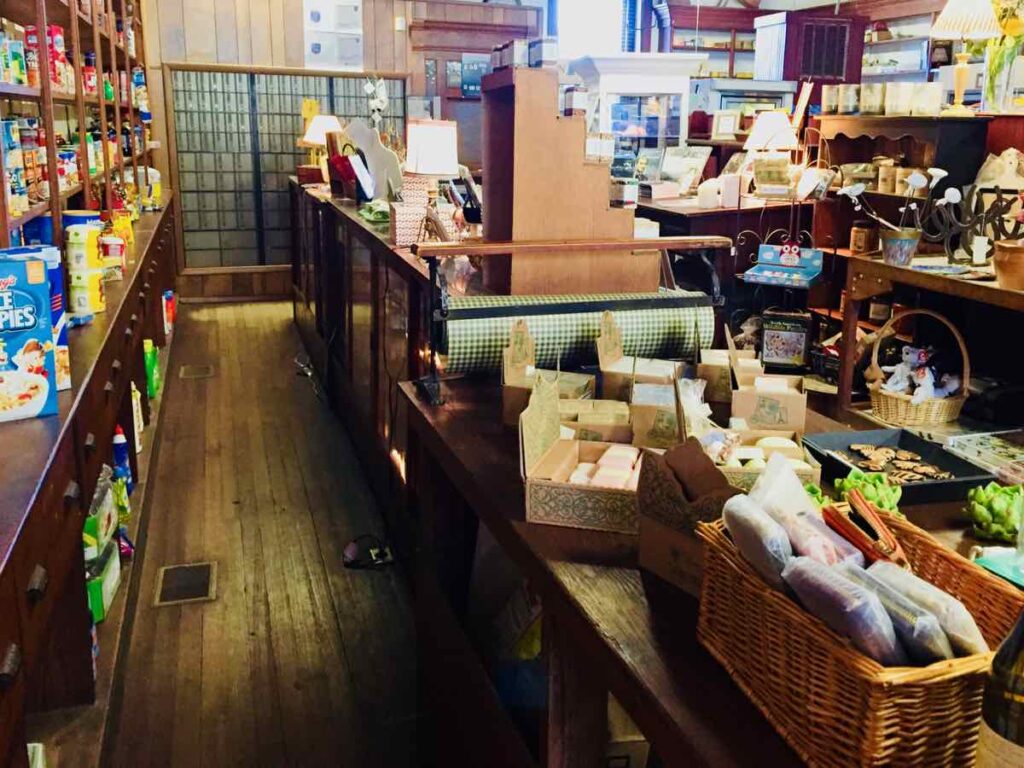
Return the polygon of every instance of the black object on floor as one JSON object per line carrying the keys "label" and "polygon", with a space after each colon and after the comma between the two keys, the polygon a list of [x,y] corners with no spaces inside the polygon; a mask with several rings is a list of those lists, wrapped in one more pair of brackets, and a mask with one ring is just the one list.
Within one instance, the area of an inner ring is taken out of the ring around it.
{"label": "black object on floor", "polygon": [[199,365],[185,364],[180,367],[179,374],[179,378],[184,380],[195,379],[212,378],[215,374],[214,366],[207,364]]}
{"label": "black object on floor", "polygon": [[210,601],[216,599],[216,562],[211,562],[168,566],[161,568],[158,577],[155,605],[158,607],[204,601]]}
{"label": "black object on floor", "polygon": [[350,569],[380,569],[395,562],[390,548],[377,537],[370,534],[365,534],[357,537],[346,545],[342,554],[343,565]]}

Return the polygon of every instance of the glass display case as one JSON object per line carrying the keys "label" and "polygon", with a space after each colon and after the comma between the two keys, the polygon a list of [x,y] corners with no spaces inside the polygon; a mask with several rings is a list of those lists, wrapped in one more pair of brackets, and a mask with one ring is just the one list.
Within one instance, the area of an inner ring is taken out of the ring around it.
{"label": "glass display case", "polygon": [[588,132],[610,134],[616,138],[616,150],[651,148],[664,148],[682,144],[686,138],[690,80],[707,58],[705,53],[633,53],[599,57],[585,57],[569,63],[569,74],[578,76],[588,93],[587,114]]}

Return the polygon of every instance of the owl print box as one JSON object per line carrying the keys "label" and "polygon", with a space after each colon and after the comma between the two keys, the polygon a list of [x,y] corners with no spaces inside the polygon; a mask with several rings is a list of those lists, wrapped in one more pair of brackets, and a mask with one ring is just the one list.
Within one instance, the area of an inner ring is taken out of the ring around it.
{"label": "owl print box", "polygon": [[0,423],[56,414],[58,410],[49,284],[46,262],[37,258],[15,261],[0,260]]}

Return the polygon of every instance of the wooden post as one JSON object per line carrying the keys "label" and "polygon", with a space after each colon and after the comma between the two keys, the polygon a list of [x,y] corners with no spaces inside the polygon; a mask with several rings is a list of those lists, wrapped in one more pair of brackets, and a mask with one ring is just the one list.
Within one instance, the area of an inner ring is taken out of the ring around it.
{"label": "wooden post", "polygon": [[112,0],[105,0],[107,11],[107,28],[109,39],[109,47],[111,62],[111,80],[113,92],[115,139],[116,148],[115,155],[117,165],[120,172],[120,177],[123,184],[124,178],[124,159],[121,147],[122,109],[117,53],[118,47],[116,31],[116,16],[114,12]]}
{"label": "wooden post", "polygon": [[545,609],[543,616],[543,644],[547,658],[549,681],[547,746],[546,768],[592,768],[601,764],[607,749],[607,703],[608,693],[587,670],[567,634],[549,610]]}
{"label": "wooden post", "polygon": [[94,50],[96,57],[96,62],[98,85],[98,98],[101,136],[100,149],[103,159],[103,171],[105,190],[105,207],[109,212],[113,207],[113,195],[109,145],[109,123],[106,108],[107,104],[105,94],[104,77],[104,60],[101,41],[100,11],[98,0],[94,0],[92,4],[93,15],[92,19]]}
{"label": "wooden post", "polygon": [[36,0],[37,27],[40,38],[39,45],[41,96],[40,108],[41,119],[46,135],[46,160],[49,179],[50,208],[52,216],[54,244],[60,247],[63,241],[63,229],[61,225],[61,192],[59,182],[55,126],[52,93],[53,89],[50,77],[51,66],[49,45],[46,40],[46,33],[48,22],[46,7],[46,0]]}
{"label": "wooden post", "polygon": [[78,162],[80,177],[82,181],[84,194],[84,209],[91,209],[93,200],[92,196],[91,179],[88,158],[87,129],[85,105],[84,82],[82,75],[83,52],[81,45],[79,6],[79,0],[70,0],[69,8],[71,21],[70,29],[76,87],[75,98],[75,105],[78,124],[79,142]]}

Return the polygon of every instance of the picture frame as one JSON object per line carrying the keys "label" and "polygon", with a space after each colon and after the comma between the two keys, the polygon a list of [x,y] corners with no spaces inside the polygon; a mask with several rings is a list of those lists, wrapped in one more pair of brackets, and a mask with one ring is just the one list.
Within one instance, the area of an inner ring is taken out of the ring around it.
{"label": "picture frame", "polygon": [[705,167],[712,154],[712,147],[699,146],[699,147],[684,146],[670,147],[665,149],[661,170],[661,180],[671,181],[679,184],[681,194],[693,194],[703,177]]}
{"label": "picture frame", "polygon": [[813,90],[814,85],[811,81],[807,81],[802,84],[794,110],[791,119],[791,124],[798,136],[799,137]]}
{"label": "picture frame", "polygon": [[817,201],[823,199],[836,176],[836,170],[814,166],[810,166],[804,169],[797,183],[795,196],[798,201],[804,201],[808,200]]}
{"label": "picture frame", "polygon": [[744,151],[737,151],[731,155],[719,175],[734,174],[740,173],[746,164],[748,154]]}
{"label": "picture frame", "polygon": [[665,154],[665,148],[639,148],[637,156],[637,176],[640,181],[657,181],[661,179],[661,172]]}
{"label": "picture frame", "polygon": [[712,140],[735,140],[735,134],[740,130],[741,120],[741,114],[739,110],[718,110],[714,112],[713,119],[711,137]]}

